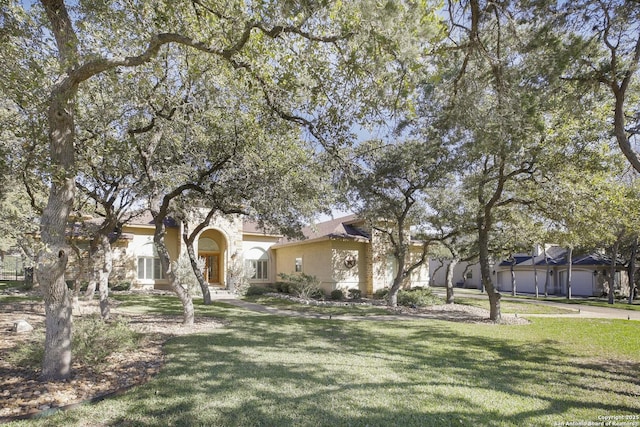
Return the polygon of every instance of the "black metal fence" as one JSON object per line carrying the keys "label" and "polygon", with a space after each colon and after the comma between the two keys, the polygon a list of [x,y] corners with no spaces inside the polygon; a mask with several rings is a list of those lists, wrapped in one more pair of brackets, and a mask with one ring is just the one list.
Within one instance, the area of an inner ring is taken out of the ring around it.
{"label": "black metal fence", "polygon": [[25,280],[25,269],[21,257],[16,256],[6,255],[0,262],[0,280],[23,281]]}

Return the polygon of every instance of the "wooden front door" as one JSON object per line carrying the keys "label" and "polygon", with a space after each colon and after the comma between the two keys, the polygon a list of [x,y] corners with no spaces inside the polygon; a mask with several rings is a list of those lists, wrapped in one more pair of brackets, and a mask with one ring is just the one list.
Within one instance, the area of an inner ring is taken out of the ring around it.
{"label": "wooden front door", "polygon": [[219,254],[208,254],[204,256],[205,260],[205,278],[207,282],[211,284],[220,282],[219,271]]}

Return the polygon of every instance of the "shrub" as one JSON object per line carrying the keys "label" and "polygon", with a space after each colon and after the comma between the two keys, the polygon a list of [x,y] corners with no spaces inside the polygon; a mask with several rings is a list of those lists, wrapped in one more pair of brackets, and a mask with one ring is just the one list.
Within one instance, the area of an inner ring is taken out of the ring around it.
{"label": "shrub", "polygon": [[241,257],[232,257],[232,261],[229,265],[228,270],[228,289],[237,294],[242,296],[246,296],[249,289],[252,285],[251,280],[255,273],[255,270],[249,265],[245,263]]}
{"label": "shrub", "polygon": [[72,344],[73,353],[76,361],[99,366],[101,361],[105,360],[106,357],[118,351],[134,348],[138,341],[139,335],[132,331],[128,326],[126,322],[120,320],[106,324],[99,315],[93,315],[91,316],[83,317],[74,324],[74,330]]}
{"label": "shrub", "polygon": [[361,290],[356,288],[351,288],[353,289],[349,289],[348,292],[349,299],[360,299],[362,295],[362,294]]}
{"label": "shrub", "polygon": [[272,289],[268,287],[257,285],[250,285],[247,289],[244,295],[247,296],[258,296],[263,295],[267,293],[273,292],[273,289]]}
{"label": "shrub", "polygon": [[344,298],[344,294],[342,290],[340,289],[334,289],[330,294],[330,298],[333,300],[341,300]]}
{"label": "shrub", "polygon": [[385,299],[389,292],[389,288],[382,288],[377,290],[376,290],[373,295],[374,299],[381,299],[379,300]]}
{"label": "shrub", "polygon": [[[110,355],[119,351],[135,348],[139,340],[140,335],[131,330],[124,321],[117,321],[110,323],[105,323],[98,314],[74,320],[74,326],[72,342],[72,348],[74,361],[91,365],[99,370],[103,361]],[[35,368],[41,366],[44,354],[44,339],[38,333],[33,340],[11,351],[8,357],[9,361],[20,366]]]}
{"label": "shrub", "polygon": [[320,299],[324,298],[324,294],[319,286],[319,282],[316,277],[302,273],[289,275],[281,273],[282,282],[278,282],[276,286],[280,285],[284,292],[305,299]]}
{"label": "shrub", "polygon": [[36,368],[41,367],[44,355],[44,333],[35,333],[32,340],[20,345],[9,352],[6,357],[8,362],[14,365],[29,368]]}
{"label": "shrub", "polygon": [[279,282],[281,281],[274,283],[275,290],[280,293],[290,294],[290,283],[286,282]]}
{"label": "shrub", "polygon": [[127,291],[131,289],[131,283],[127,281],[123,281],[117,283],[110,286],[111,290],[116,291]]}
{"label": "shrub", "polygon": [[404,290],[400,290],[398,293],[397,304],[403,306],[425,306],[442,304],[442,299],[434,295],[433,294],[430,289],[424,288],[414,288],[416,289]]}
{"label": "shrub", "polygon": [[326,296],[324,292],[319,286],[316,286],[308,290],[307,296],[304,296],[301,294],[298,295],[302,298],[309,299],[321,300],[325,299]]}

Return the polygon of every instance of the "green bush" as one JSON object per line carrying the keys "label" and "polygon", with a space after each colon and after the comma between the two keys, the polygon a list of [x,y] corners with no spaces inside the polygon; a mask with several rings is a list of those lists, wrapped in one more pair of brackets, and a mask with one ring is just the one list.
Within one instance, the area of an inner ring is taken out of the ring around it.
{"label": "green bush", "polygon": [[[140,335],[131,330],[124,321],[117,321],[110,323],[105,323],[98,314],[74,320],[72,347],[74,362],[89,364],[99,370],[103,361],[110,355],[119,351],[135,348],[139,340]],[[41,366],[44,354],[44,340],[41,334],[35,336],[33,341],[26,343],[11,351],[8,358],[11,363],[24,367],[37,368]]]}
{"label": "green bush", "polygon": [[266,294],[274,291],[274,289],[268,287],[257,285],[253,285],[249,286],[245,293],[245,296],[258,296]]}
{"label": "green bush", "polygon": [[276,282],[274,286],[275,286],[276,291],[280,293],[284,293],[289,294],[290,292],[290,283],[288,282],[282,282],[278,281],[280,282]]}
{"label": "green bush", "polygon": [[349,299],[360,299],[362,295],[362,293],[360,289],[354,288],[352,288],[348,290],[348,293]]}
{"label": "green bush", "polygon": [[123,281],[112,285],[110,283],[110,286],[111,290],[116,291],[127,291],[131,289],[131,283],[127,281]]}
{"label": "green bush", "polygon": [[301,294],[299,296],[302,298],[309,299],[321,300],[325,299],[326,296],[323,290],[318,286],[315,287],[309,290],[306,297]]}
{"label": "green bush", "polygon": [[277,282],[276,287],[280,283],[281,288],[288,291],[289,294],[305,299],[320,299],[324,298],[324,293],[319,286],[319,282],[316,277],[302,273],[289,275],[282,273],[279,275],[283,282]]}
{"label": "green bush", "polygon": [[382,288],[377,290],[376,290],[373,295],[374,299],[381,299],[379,300],[385,299],[389,292],[389,288]]}
{"label": "green bush", "polygon": [[117,321],[106,324],[98,314],[80,318],[78,322],[74,322],[74,330],[72,343],[72,347],[75,360],[84,363],[99,366],[102,361],[108,356],[118,351],[134,348],[138,341],[139,335],[132,331],[124,321]]}
{"label": "green bush", "polygon": [[434,295],[433,294],[430,289],[424,288],[415,288],[408,290],[400,290],[398,293],[397,304],[403,306],[417,306],[415,307],[434,305],[438,305],[443,303],[442,299]]}
{"label": "green bush", "polygon": [[344,292],[340,289],[334,289],[330,294],[330,298],[333,300],[342,300],[344,297]]}
{"label": "green bush", "polygon": [[41,367],[44,355],[44,333],[35,333],[31,340],[18,346],[10,351],[7,355],[7,361],[13,365],[28,368],[36,369]]}

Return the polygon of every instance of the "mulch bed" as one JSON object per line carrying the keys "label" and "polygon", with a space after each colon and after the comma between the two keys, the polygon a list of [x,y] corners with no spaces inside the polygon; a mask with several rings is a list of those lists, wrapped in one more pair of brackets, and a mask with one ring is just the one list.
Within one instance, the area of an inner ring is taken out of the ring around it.
{"label": "mulch bed", "polygon": [[[159,372],[164,362],[162,347],[168,338],[179,335],[210,330],[221,327],[222,323],[218,320],[210,318],[196,319],[196,324],[189,328],[182,327],[180,318],[172,316],[132,315],[119,311],[116,306],[112,308],[113,317],[124,318],[132,329],[146,334],[136,348],[109,356],[101,365],[99,371],[94,366],[76,363],[72,365],[72,374],[67,380],[44,382],[39,379],[40,369],[35,369],[12,365],[7,359],[7,355],[19,346],[33,340],[42,339],[44,332],[44,312],[42,304],[24,303],[3,304],[0,313],[0,422],[5,422],[16,418],[29,417],[48,411],[64,408],[86,401],[97,400],[101,398],[146,382]],[[26,320],[34,327],[34,331],[26,333],[13,333],[13,323],[21,319]],[[87,315],[100,311],[96,301],[81,301],[80,315]]]}

